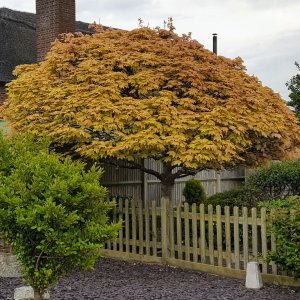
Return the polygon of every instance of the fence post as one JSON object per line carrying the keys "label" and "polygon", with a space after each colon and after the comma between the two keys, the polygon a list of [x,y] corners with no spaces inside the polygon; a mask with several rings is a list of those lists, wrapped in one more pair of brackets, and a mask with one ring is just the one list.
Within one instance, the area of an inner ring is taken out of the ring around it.
{"label": "fence post", "polygon": [[168,227],[169,229],[168,218],[168,213],[169,203],[169,199],[163,197],[161,200],[161,231],[162,255],[162,262],[165,263],[167,262],[167,258],[171,256],[170,255],[169,250],[170,250],[169,243],[169,234]]}
{"label": "fence post", "polygon": [[220,193],[221,191],[221,175],[220,171],[216,171],[216,193]]}

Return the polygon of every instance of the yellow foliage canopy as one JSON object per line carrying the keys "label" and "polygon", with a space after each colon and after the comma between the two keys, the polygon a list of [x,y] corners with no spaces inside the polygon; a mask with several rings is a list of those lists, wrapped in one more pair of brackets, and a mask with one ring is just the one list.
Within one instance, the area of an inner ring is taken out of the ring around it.
{"label": "yellow foliage canopy", "polygon": [[247,75],[240,57],[233,60],[213,54],[196,41],[186,36],[180,37],[167,30],[142,28],[130,31],[110,30],[105,32],[98,30],[93,36],[78,34],[67,34],[54,44],[45,61],[39,64],[19,66],[14,73],[18,78],[9,84],[9,100],[4,114],[16,130],[30,132],[36,135],[47,135],[60,144],[75,144],[75,148],[80,154],[94,159],[113,158],[131,160],[138,158],[153,158],[173,167],[178,166],[189,169],[221,168],[238,164],[253,165],[275,158],[282,158],[299,146],[300,140],[300,133],[296,118],[280,97],[269,88],[263,87],[257,78]]}

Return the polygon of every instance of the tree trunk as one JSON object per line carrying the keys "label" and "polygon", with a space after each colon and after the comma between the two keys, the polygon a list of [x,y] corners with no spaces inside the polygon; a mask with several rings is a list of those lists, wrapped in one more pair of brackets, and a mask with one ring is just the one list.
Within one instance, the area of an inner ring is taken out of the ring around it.
{"label": "tree trunk", "polygon": [[170,182],[162,181],[161,184],[161,191],[162,197],[167,198],[170,200],[171,200],[172,196],[173,186],[174,188],[174,182]]}
{"label": "tree trunk", "polygon": [[172,177],[172,166],[168,164],[163,164],[163,170],[161,184],[161,189],[162,197],[168,198],[171,202],[172,198],[172,193],[174,186],[174,180]]}
{"label": "tree trunk", "polygon": [[42,295],[39,290],[35,289],[34,290],[34,300],[42,300]]}

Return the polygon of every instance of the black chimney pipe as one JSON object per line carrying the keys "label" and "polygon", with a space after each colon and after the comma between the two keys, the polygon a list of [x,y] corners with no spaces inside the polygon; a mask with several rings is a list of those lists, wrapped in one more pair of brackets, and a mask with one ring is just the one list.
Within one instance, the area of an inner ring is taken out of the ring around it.
{"label": "black chimney pipe", "polygon": [[213,53],[216,54],[217,54],[217,33],[213,33]]}

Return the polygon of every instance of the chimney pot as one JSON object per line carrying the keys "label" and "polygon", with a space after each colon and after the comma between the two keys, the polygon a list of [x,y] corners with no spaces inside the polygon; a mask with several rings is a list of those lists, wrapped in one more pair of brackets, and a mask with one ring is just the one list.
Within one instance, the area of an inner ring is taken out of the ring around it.
{"label": "chimney pot", "polygon": [[217,54],[217,33],[213,33],[213,53]]}

